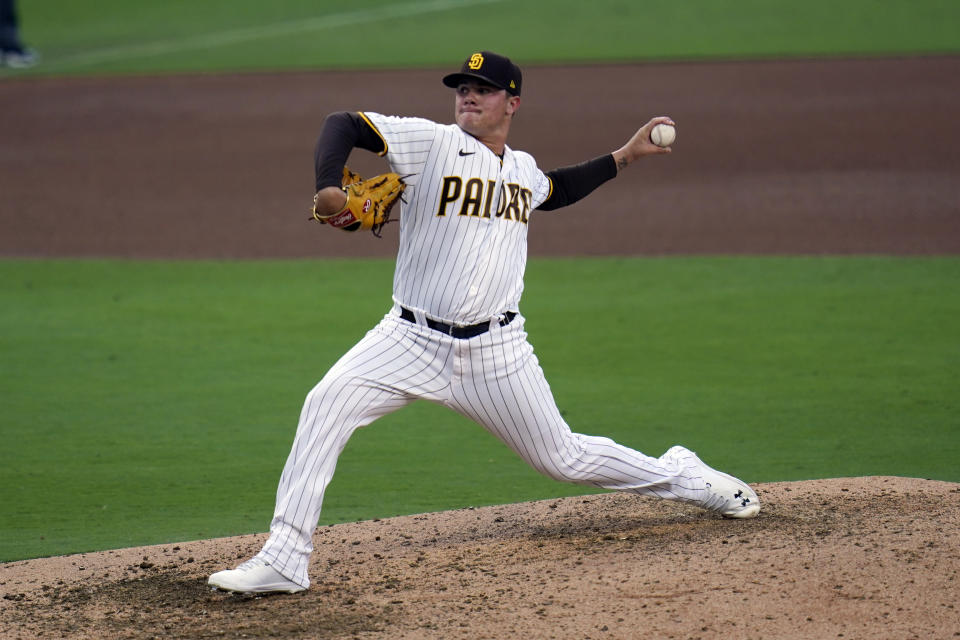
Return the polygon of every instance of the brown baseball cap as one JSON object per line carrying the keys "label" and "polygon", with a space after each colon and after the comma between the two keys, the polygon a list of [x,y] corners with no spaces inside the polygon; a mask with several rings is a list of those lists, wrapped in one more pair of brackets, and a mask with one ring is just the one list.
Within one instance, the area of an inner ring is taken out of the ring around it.
{"label": "brown baseball cap", "polygon": [[521,91],[522,77],[520,69],[508,58],[489,51],[482,51],[471,54],[462,65],[460,72],[447,75],[443,79],[443,84],[452,88],[458,87],[460,83],[466,80],[480,80],[507,91],[510,95],[519,96]]}

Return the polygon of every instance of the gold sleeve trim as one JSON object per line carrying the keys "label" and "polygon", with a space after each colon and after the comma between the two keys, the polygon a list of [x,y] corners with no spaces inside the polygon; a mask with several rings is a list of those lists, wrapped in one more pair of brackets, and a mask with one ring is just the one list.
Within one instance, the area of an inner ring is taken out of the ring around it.
{"label": "gold sleeve trim", "polygon": [[371,121],[364,112],[360,111],[358,114],[371,128],[377,135],[383,143],[383,150],[377,154],[379,156],[383,156],[387,154],[388,150],[388,145],[385,139],[378,129]]}

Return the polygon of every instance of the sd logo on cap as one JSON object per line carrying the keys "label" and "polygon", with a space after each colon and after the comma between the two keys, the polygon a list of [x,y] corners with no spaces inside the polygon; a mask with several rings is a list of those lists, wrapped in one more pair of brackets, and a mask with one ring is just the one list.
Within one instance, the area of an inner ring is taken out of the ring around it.
{"label": "sd logo on cap", "polygon": [[522,81],[521,69],[508,58],[488,51],[474,53],[463,63],[460,72],[447,75],[443,79],[443,84],[454,89],[465,80],[480,80],[500,89],[505,89],[510,95],[520,96]]}

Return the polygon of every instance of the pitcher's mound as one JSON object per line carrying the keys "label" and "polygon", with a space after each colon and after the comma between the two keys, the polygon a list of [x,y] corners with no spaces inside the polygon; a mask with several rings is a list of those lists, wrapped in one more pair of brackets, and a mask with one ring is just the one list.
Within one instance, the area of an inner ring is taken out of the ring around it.
{"label": "pitcher's mound", "polygon": [[950,638],[956,635],[960,594],[960,484],[894,477],[869,477],[757,485],[765,509],[756,520],[729,521],[674,503],[619,494],[606,494],[411,516],[324,527],[316,532],[309,592],[256,598],[215,592],[205,585],[208,574],[241,563],[259,550],[264,534],[0,564],[0,636],[7,638],[461,638],[877,638]]}

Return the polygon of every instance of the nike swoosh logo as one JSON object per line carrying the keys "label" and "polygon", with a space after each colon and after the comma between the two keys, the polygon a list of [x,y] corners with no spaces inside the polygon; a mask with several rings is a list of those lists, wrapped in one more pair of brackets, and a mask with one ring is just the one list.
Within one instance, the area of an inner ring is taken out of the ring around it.
{"label": "nike swoosh logo", "polygon": [[458,153],[460,157],[465,156],[473,155],[476,152],[467,152],[461,149]]}

